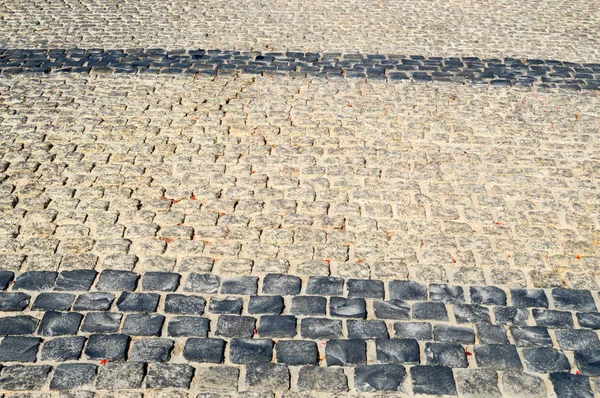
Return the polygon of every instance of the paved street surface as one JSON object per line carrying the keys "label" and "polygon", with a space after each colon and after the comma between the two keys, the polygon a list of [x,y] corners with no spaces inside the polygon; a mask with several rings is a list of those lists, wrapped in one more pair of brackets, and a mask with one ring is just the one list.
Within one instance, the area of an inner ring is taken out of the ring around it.
{"label": "paved street surface", "polygon": [[0,3],[0,398],[183,397],[344,397],[349,396],[600,397],[600,53],[600,12],[594,2],[477,1],[382,2],[186,1],[17,1]]}

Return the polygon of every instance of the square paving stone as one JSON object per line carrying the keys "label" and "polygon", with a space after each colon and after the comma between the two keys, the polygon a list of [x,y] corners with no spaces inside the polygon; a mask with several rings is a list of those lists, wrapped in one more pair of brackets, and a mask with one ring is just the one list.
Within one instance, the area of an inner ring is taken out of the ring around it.
{"label": "square paving stone", "polygon": [[538,326],[534,327],[526,326],[511,326],[510,330],[517,347],[552,347],[552,340],[547,330],[547,328]]}
{"label": "square paving stone", "polygon": [[525,307],[515,307],[508,306],[504,307],[494,307],[494,313],[496,322],[503,325],[525,325],[529,317],[529,310]]}
{"label": "square paving stone", "polygon": [[253,276],[242,276],[229,278],[223,280],[221,286],[221,294],[249,295],[255,295],[258,290],[258,278]]}
{"label": "square paving stone", "polygon": [[81,327],[81,331],[87,333],[114,333],[118,331],[122,317],[122,313],[108,312],[88,312],[85,316],[83,323]]}
{"label": "square paving stone", "polygon": [[596,312],[576,312],[576,316],[581,327],[592,329],[600,329],[600,313]]}
{"label": "square paving stone", "polygon": [[290,375],[287,366],[282,364],[262,363],[257,363],[247,367],[245,383],[248,388],[252,390],[267,391],[277,391],[288,390],[290,386]]}
{"label": "square paving stone", "polygon": [[195,372],[195,369],[191,366],[186,364],[164,363],[152,363],[148,365],[148,373],[146,379],[146,388],[151,389],[156,389],[177,388],[188,389]]}
{"label": "square paving stone", "polygon": [[135,340],[132,345],[131,354],[129,359],[130,361],[145,362],[164,362],[169,361],[174,344],[173,340],[161,338],[151,338],[149,339]]}
{"label": "square paving stone", "polygon": [[348,333],[348,338],[364,339],[387,338],[389,337],[387,327],[385,322],[381,320],[349,320],[346,322]]}
{"label": "square paving stone", "polygon": [[161,315],[139,314],[128,314],[123,323],[123,333],[132,336],[160,336],[165,317]]}
{"label": "square paving stone", "polygon": [[29,271],[21,274],[17,277],[11,289],[16,290],[41,291],[50,290],[54,287],[54,283],[57,277],[57,272],[49,271]]}
{"label": "square paving stone", "polygon": [[594,350],[574,351],[574,358],[578,368],[582,375],[589,376],[600,376],[600,350]]}
{"label": "square paving stone", "polygon": [[475,340],[475,334],[473,329],[469,327],[457,327],[440,324],[434,326],[433,333],[435,341],[446,342],[452,342],[464,344],[474,344]]}
{"label": "square paving stone", "polygon": [[224,358],[225,345],[225,341],[220,339],[206,338],[190,338],[186,341],[183,352],[183,355],[186,360],[195,362],[222,363]]}
{"label": "square paving stone", "polygon": [[231,340],[229,348],[229,358],[232,363],[239,364],[268,363],[272,361],[273,341],[269,339],[241,339],[235,338]]}
{"label": "square paving stone", "polygon": [[55,290],[60,291],[88,291],[93,283],[97,275],[97,272],[93,270],[74,270],[72,271],[64,271],[59,274],[56,280]]}
{"label": "square paving stone", "polygon": [[123,312],[155,312],[157,307],[160,296],[155,293],[137,293],[123,292],[120,296],[116,304],[118,309]]}
{"label": "square paving stone", "polygon": [[275,274],[268,274],[264,277],[263,282],[262,291],[266,294],[272,294],[285,296],[289,295],[294,296],[300,293],[301,285],[301,280],[298,276]]}
{"label": "square paving stone", "polygon": [[400,389],[406,378],[406,371],[404,367],[400,365],[390,364],[381,364],[377,365],[361,366],[356,368],[355,371],[354,385],[356,390],[360,392],[391,391],[396,391]]}
{"label": "square paving stone", "polygon": [[420,283],[414,281],[398,280],[388,282],[390,298],[393,300],[400,299],[398,300],[417,301],[423,301],[427,300],[427,290],[426,286]]}
{"label": "square paving stone", "polygon": [[343,293],[344,279],[336,277],[329,277],[311,276],[308,281],[306,291],[306,293],[310,295],[333,296],[341,296]]}
{"label": "square paving stone", "polygon": [[570,372],[571,367],[567,358],[561,351],[548,347],[542,347],[538,348],[532,348],[524,349],[522,353],[528,370],[531,372],[542,373],[547,373],[563,371]]}
{"label": "square paving stone", "polygon": [[96,388],[102,390],[112,390],[135,389],[141,388],[145,372],[145,364],[140,362],[135,362],[119,363],[109,362],[99,368],[96,384]]}
{"label": "square paving stone", "polygon": [[505,328],[501,325],[494,325],[486,323],[477,324],[477,333],[479,340],[481,344],[509,344]]}
{"label": "square paving stone", "polygon": [[360,298],[347,299],[340,297],[331,297],[329,307],[330,315],[334,317],[353,318],[366,318],[366,303],[364,299]]}
{"label": "square paving stone", "polygon": [[265,315],[260,317],[260,323],[258,327],[258,334],[262,337],[293,337],[297,334],[296,329],[296,317],[288,315]]}
{"label": "square paving stone", "polygon": [[0,363],[7,362],[35,362],[39,345],[41,340],[39,338],[15,336],[8,336],[3,338],[0,344]]}
{"label": "square paving stone", "polygon": [[452,371],[450,368],[442,366],[415,366],[410,369],[411,380],[412,378],[413,392],[416,394],[441,395],[456,395],[456,387]]}
{"label": "square paving stone", "polygon": [[89,337],[85,350],[85,354],[88,359],[95,360],[100,360],[105,359],[112,362],[113,361],[125,360],[130,340],[129,336],[121,334],[94,334]]}
{"label": "square paving stone", "polygon": [[478,367],[483,368],[488,368],[496,370],[506,370],[510,369],[517,370],[522,370],[522,365],[515,346],[511,345],[491,344],[493,345],[478,345],[474,346],[475,359]]}
{"label": "square paving stone", "polygon": [[51,311],[45,313],[43,317],[38,330],[38,334],[42,336],[52,336],[71,335],[75,335],[79,328],[83,315],[79,313],[71,312],[57,312]]}
{"label": "square paving stone", "polygon": [[506,306],[507,300],[506,293],[501,288],[492,286],[471,286],[470,289],[471,302],[474,304],[482,304],[489,305]]}
{"label": "square paving stone", "polygon": [[[551,381],[557,398],[586,397],[593,398],[594,394],[591,389],[588,376],[571,374],[566,372],[556,372],[549,375]],[[577,395],[574,395],[575,391]]]}
{"label": "square paving stone", "polygon": [[383,281],[376,280],[356,279],[349,279],[347,282],[348,298],[365,298],[384,299],[384,285]]}
{"label": "square paving stone", "polygon": [[551,310],[537,309],[533,309],[532,312],[534,318],[537,325],[546,327],[555,328],[573,328],[573,318],[571,312]]}
{"label": "square paving stone", "polygon": [[564,289],[553,289],[552,294],[556,308],[560,310],[570,310],[593,311],[597,310],[594,300],[590,291],[586,290]]}
{"label": "square paving stone", "polygon": [[139,274],[128,271],[112,270],[105,270],[100,275],[95,287],[99,291],[134,291],[137,286],[137,282],[139,278]]}
{"label": "square paving stone", "polygon": [[594,331],[590,330],[562,329],[554,331],[558,342],[561,349],[566,350],[576,350],[580,351],[585,350],[591,350],[600,349],[600,342],[597,335]]}
{"label": "square paving stone", "polygon": [[508,370],[502,373],[502,382],[503,390],[507,395],[517,397],[526,397],[545,398],[547,397],[547,393],[544,381],[539,377],[519,371]]}
{"label": "square paving stone", "polygon": [[142,280],[142,289],[145,291],[153,291],[172,292],[176,290],[179,284],[180,276],[179,274],[170,272],[148,272],[143,275]]}
{"label": "square paving stone", "polygon": [[217,275],[211,274],[205,274],[191,273],[188,277],[184,286],[183,290],[187,292],[191,292],[209,294],[214,294],[218,292],[219,287],[221,283],[221,279]]}
{"label": "square paving stone", "polygon": [[342,335],[342,322],[338,320],[321,318],[305,318],[301,320],[301,335],[303,338],[314,339],[331,339],[340,338]]}
{"label": "square paving stone", "polygon": [[0,311],[4,312],[7,311],[23,311],[28,305],[30,301],[30,295],[22,292],[0,292]]}
{"label": "square paving stone", "polygon": [[293,297],[292,296],[290,313],[294,315],[325,315],[327,306],[327,301],[325,297],[315,296],[297,296]]}
{"label": "square paving stone", "polygon": [[496,371],[484,369],[461,369],[459,370],[455,370],[455,377],[458,390],[459,396],[472,398],[487,397],[500,398],[502,395],[498,387],[498,375]]}
{"label": "square paving stone", "polygon": [[212,297],[209,306],[209,311],[214,314],[234,314],[238,315],[242,313],[243,302],[241,298],[225,297],[227,298],[218,298]]}
{"label": "square paving stone", "polygon": [[47,378],[52,368],[46,365],[14,365],[12,366],[8,366],[2,369],[2,373],[0,375],[0,390],[12,391],[29,390],[39,391],[46,383]]}
{"label": "square paving stone", "polygon": [[[233,366],[217,365],[218,366],[198,367],[196,370],[196,379],[201,380],[202,388],[211,391],[220,391],[233,393],[237,392],[238,387],[239,369]],[[199,394],[198,397],[210,398],[210,393],[206,393],[206,395]]]}
{"label": "square paving stone", "polygon": [[103,292],[91,292],[93,293],[88,293],[78,296],[73,306],[73,310],[78,311],[82,310],[84,311],[88,310],[95,311],[104,311],[109,310],[111,306],[115,296],[111,293]]}
{"label": "square paving stone", "polygon": [[400,300],[396,300],[384,301],[374,300],[373,305],[376,318],[383,319],[392,319],[397,320],[410,319],[410,307],[408,303],[404,301]]}
{"label": "square paving stone", "polygon": [[284,306],[283,297],[279,296],[251,296],[249,301],[248,308],[248,312],[251,314],[268,314],[279,315],[283,310]]}
{"label": "square paving stone", "polygon": [[458,286],[453,286],[445,284],[429,284],[429,296],[431,301],[442,302],[448,304],[455,304],[464,303],[464,293],[462,287]]}
{"label": "square paving stone", "polygon": [[459,323],[490,323],[491,319],[487,308],[483,306],[472,304],[458,304],[453,306],[453,309],[456,321]]}
{"label": "square paving stone", "polygon": [[342,366],[366,364],[366,342],[358,339],[349,339],[347,340],[331,340],[327,341],[325,349],[326,358],[328,366],[338,365]]}
{"label": "square paving stone", "polygon": [[6,317],[0,318],[0,336],[15,335],[27,335],[32,334],[36,331],[39,321],[38,319],[31,316],[25,315],[17,315],[19,316]]}
{"label": "square paving stone", "polygon": [[422,320],[429,320],[448,321],[448,316],[447,311],[444,303],[438,302],[418,302],[413,304],[412,309],[412,315],[413,319]]}
{"label": "square paving stone", "polygon": [[394,325],[394,331],[395,337],[399,338],[403,338],[421,340],[431,340],[433,335],[432,334],[432,327],[430,323],[426,322],[395,322]]}
{"label": "square paving stone", "polygon": [[335,368],[312,366],[305,366],[300,369],[298,381],[298,390],[305,391],[329,392],[333,393],[346,392],[348,389],[348,382],[346,377],[342,368]]}
{"label": "square paving stone", "polygon": [[61,362],[79,359],[85,342],[85,337],[81,336],[75,336],[73,337],[61,337],[48,340],[45,340],[41,350],[41,360]]}
{"label": "square paving stone", "polygon": [[289,365],[308,365],[312,364],[314,365],[318,364],[318,351],[316,343],[312,341],[292,340],[279,340],[276,345],[276,354],[277,362]]}
{"label": "square paving stone", "polygon": [[164,311],[167,313],[196,315],[203,315],[206,302],[205,298],[200,296],[190,296],[179,294],[168,294],[165,299],[165,307]]}
{"label": "square paving stone", "polygon": [[255,330],[256,319],[254,317],[244,316],[221,315],[218,319],[217,324],[216,335],[226,337],[252,337]]}
{"label": "square paving stone", "polygon": [[210,321],[206,318],[187,316],[183,316],[179,317],[175,317],[169,320],[167,331],[169,337],[207,337],[210,327]]}
{"label": "square paving stone", "polygon": [[50,384],[50,389],[57,390],[62,390],[83,388],[92,384],[96,375],[97,366],[93,364],[81,363],[71,363],[67,364],[60,364],[55,367],[54,374]]}
{"label": "square paving stone", "polygon": [[537,307],[548,308],[548,302],[547,297],[544,291],[540,289],[510,289],[512,302],[512,305],[518,307]]}
{"label": "square paving stone", "polygon": [[398,363],[419,364],[420,352],[418,341],[414,339],[399,339],[396,338],[392,339],[376,339],[376,355],[378,363]]}
{"label": "square paving stone", "polygon": [[73,294],[65,293],[40,293],[36,298],[32,306],[32,310],[52,311],[69,310],[75,299],[75,297]]}
{"label": "square paving stone", "polygon": [[425,356],[427,361],[427,365],[436,365],[445,366],[453,368],[463,368],[468,366],[468,363],[464,349],[461,344],[451,343],[432,343],[428,342],[425,346]]}
{"label": "square paving stone", "polygon": [[14,278],[14,273],[11,271],[4,270],[0,270],[0,290],[6,290]]}

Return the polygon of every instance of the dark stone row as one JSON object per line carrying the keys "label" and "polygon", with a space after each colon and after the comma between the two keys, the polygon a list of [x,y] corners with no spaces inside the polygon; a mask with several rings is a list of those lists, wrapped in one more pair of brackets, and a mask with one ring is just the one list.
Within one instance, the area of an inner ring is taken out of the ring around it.
{"label": "dark stone row", "polygon": [[577,63],[565,61],[532,59],[460,57],[432,57],[400,55],[285,52],[254,52],[210,50],[120,49],[73,49],[0,49],[0,73],[6,75],[25,73],[92,73],[222,75],[243,73],[271,75],[340,77],[376,80],[445,81],[510,86],[600,90],[600,63]]}

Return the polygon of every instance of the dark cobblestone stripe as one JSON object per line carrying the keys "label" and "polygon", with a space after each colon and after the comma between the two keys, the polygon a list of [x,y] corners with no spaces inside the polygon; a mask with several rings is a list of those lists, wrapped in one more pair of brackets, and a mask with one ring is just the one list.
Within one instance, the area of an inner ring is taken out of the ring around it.
{"label": "dark cobblestone stripe", "polygon": [[227,75],[245,73],[271,75],[364,78],[375,80],[445,81],[503,86],[562,88],[578,90],[600,90],[600,63],[576,63],[564,61],[531,59],[482,59],[474,57],[450,58],[396,55],[282,52],[269,53],[213,50],[116,49],[0,49],[0,74],[5,75],[36,72],[41,73],[73,72],[78,73],[181,74]]}
{"label": "dark cobblestone stripe", "polygon": [[[252,390],[284,391],[290,389],[337,392],[351,390],[363,392],[412,389],[415,394],[445,395],[499,393],[499,385],[518,396],[537,396],[543,392],[544,378],[550,379],[558,396],[563,396],[573,389],[591,393],[590,378],[600,374],[600,341],[596,332],[600,327],[600,314],[597,310],[598,291],[562,289],[509,289],[481,286],[456,286],[401,280],[390,281],[313,277],[303,280],[296,276],[275,274],[222,278],[214,274],[150,272],[141,275],[128,271],[106,270],[102,272],[81,270],[60,272],[30,271],[16,275],[4,270],[0,294],[0,390],[36,390],[48,385],[51,390],[79,389],[88,386],[112,390],[146,388],[189,388],[194,376],[202,379],[201,388],[211,388],[213,381],[225,389],[236,390],[241,366],[246,366],[244,386]],[[290,371],[298,372],[296,385],[291,385]]]}

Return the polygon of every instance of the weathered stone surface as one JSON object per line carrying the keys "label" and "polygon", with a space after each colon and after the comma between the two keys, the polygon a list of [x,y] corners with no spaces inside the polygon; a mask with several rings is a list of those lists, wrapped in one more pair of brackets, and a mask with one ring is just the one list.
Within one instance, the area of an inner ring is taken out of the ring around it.
{"label": "weathered stone surface", "polygon": [[299,373],[298,384],[298,388],[303,391],[332,392],[330,393],[340,392],[344,392],[348,390],[347,378],[341,368],[327,368],[311,366],[301,367]]}
{"label": "weathered stone surface", "polygon": [[144,364],[139,362],[115,363],[110,362],[100,367],[98,371],[98,375],[96,381],[96,389],[104,390],[140,389],[144,375]]}

